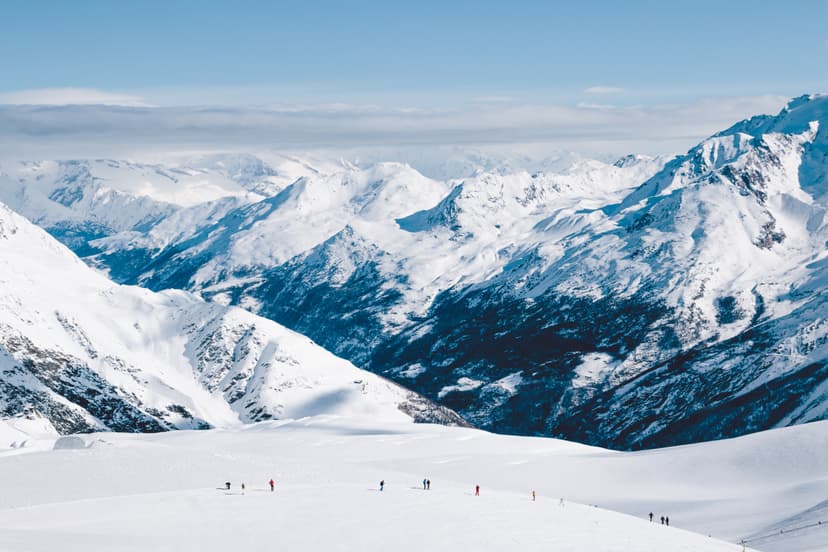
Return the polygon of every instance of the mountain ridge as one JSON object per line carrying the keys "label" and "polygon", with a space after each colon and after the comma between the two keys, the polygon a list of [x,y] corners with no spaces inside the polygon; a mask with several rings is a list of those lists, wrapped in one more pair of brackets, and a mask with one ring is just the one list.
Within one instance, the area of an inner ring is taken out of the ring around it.
{"label": "mountain ridge", "polygon": [[825,302],[822,296],[828,227],[825,222],[828,157],[826,96],[807,96],[792,101],[780,114],[741,121],[672,160],[627,157],[613,165],[579,160],[566,172],[483,171],[454,181],[436,182],[399,163],[380,163],[369,169],[352,166],[300,177],[272,196],[226,209],[211,218],[191,219],[188,233],[175,234],[182,224],[89,239],[87,261],[106,269],[119,280],[155,289],[187,288],[221,304],[238,304],[309,335],[331,350],[364,367],[412,387],[488,430],[558,436],[611,447],[638,448],[722,437],[826,417]]}
{"label": "mountain ridge", "polygon": [[205,302],[184,291],[153,292],[142,288],[119,286],[93,270],[53,238],[0,203],[0,262],[4,292],[0,305],[0,410],[6,417],[29,411],[41,412],[61,434],[96,430],[143,431],[221,427],[255,421],[324,413],[355,412],[393,418],[463,424],[462,418],[392,383],[362,371],[322,349],[306,337],[240,309]]}

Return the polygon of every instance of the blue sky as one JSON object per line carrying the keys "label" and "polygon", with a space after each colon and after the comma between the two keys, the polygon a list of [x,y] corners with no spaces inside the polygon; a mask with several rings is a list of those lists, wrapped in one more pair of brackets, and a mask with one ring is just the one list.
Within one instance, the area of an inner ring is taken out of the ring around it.
{"label": "blue sky", "polygon": [[305,98],[323,101],[375,99],[394,95],[430,97],[441,92],[446,98],[499,94],[532,97],[572,97],[593,86],[622,88],[636,100],[723,94],[796,94],[825,88],[828,72],[828,2],[802,0],[787,3],[751,1],[627,2],[430,1],[405,2],[375,1],[146,1],[138,2],[5,0],[0,28],[0,91],[72,87],[137,92],[186,103],[177,93],[202,89],[202,99],[221,101],[237,91],[234,101],[252,101]]}
{"label": "blue sky", "polygon": [[[679,2],[631,1],[374,1],[368,0],[334,1],[70,1],[4,0],[0,12],[0,146],[41,145],[47,142],[88,143],[94,153],[96,136],[106,144],[121,141],[128,148],[138,123],[154,116],[158,121],[139,132],[146,140],[200,142],[206,134],[230,136],[229,127],[246,143],[226,145],[245,148],[259,140],[271,147],[322,145],[330,147],[439,143],[550,143],[550,147],[611,154],[633,151],[656,153],[679,150],[741,118],[778,110],[790,96],[828,91],[828,2],[804,0],[788,3],[732,0]],[[33,112],[20,104],[48,105],[87,104],[81,112],[73,106]],[[164,125],[164,136],[152,137],[150,130]],[[202,111],[200,105],[227,111]],[[89,104],[123,107],[90,108]]]}

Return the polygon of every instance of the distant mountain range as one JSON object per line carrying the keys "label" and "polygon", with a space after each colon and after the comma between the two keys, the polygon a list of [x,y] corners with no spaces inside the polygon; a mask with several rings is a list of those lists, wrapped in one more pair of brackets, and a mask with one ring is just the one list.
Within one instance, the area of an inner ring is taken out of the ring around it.
{"label": "distant mountain range", "polygon": [[272,165],[250,155],[213,156],[179,164],[145,165],[115,161],[21,163],[2,167],[0,199],[53,234],[116,281],[157,290],[183,288],[212,301],[194,303],[202,310],[237,305],[296,330],[358,366],[394,380],[459,413],[475,425],[502,432],[556,436],[618,448],[640,448],[706,440],[825,418],[828,411],[826,268],[828,165],[828,96],[805,96],[792,101],[780,114],[742,121],[672,160],[630,156],[612,164],[577,159],[565,170],[529,172],[487,164],[457,179],[433,180],[402,163],[381,163],[359,166],[284,159]]}

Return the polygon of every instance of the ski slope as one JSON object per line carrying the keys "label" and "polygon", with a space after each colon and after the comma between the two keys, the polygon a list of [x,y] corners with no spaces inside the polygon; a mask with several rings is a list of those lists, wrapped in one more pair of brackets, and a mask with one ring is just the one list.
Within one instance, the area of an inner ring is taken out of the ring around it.
{"label": "ski slope", "polygon": [[[137,435],[109,433],[82,435],[85,448],[37,451],[54,436],[34,440],[31,454],[19,449],[0,450],[0,549],[5,551],[236,550],[479,550],[735,552],[743,548],[715,538],[734,540],[763,532],[790,518],[807,513],[828,494],[828,466],[822,454],[828,445],[828,423],[820,422],[718,442],[626,454],[552,439],[502,436],[471,429],[327,416],[291,421],[266,422],[235,429]],[[828,550],[826,529],[763,541],[761,550],[811,552]],[[673,528],[646,521],[647,512],[670,516]],[[421,490],[424,476],[432,480],[430,491]],[[269,478],[276,479],[276,493],[266,489]],[[481,484],[481,497],[473,496],[474,485]],[[223,481],[232,481],[232,491],[222,489]],[[377,490],[380,478],[386,481],[385,491]]]}

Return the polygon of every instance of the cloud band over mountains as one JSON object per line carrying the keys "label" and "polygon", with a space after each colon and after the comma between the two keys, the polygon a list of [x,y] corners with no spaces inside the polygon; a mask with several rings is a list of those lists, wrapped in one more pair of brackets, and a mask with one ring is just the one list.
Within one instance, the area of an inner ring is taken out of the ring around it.
{"label": "cloud band over mountains", "polygon": [[786,99],[778,96],[716,98],[662,105],[628,106],[588,103],[569,105],[508,100],[493,102],[469,102],[459,107],[400,108],[342,103],[280,105],[264,107],[231,107],[143,106],[141,97],[126,95],[128,105],[75,104],[63,105],[22,105],[9,101],[9,94],[0,97],[0,141],[2,156],[27,159],[137,155],[143,152],[203,149],[237,150],[396,147],[411,146],[549,144],[549,147],[588,154],[667,153],[683,150],[704,137],[752,114],[778,111]]}

